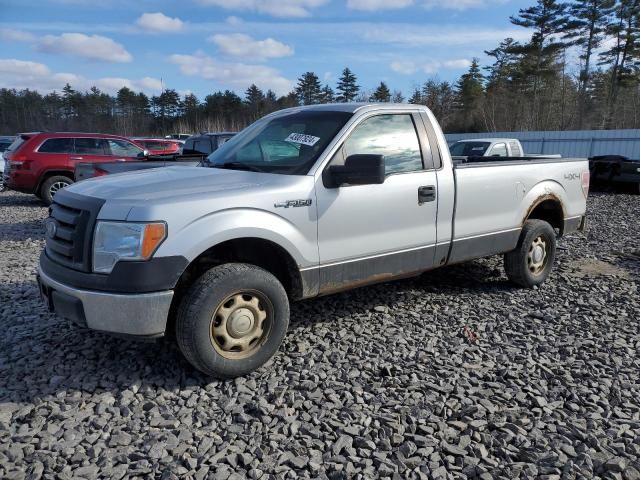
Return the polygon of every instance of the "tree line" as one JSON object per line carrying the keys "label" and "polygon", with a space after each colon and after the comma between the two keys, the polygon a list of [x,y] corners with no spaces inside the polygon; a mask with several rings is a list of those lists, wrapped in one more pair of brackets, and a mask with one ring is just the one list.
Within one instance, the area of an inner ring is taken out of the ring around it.
{"label": "tree line", "polygon": [[362,88],[355,73],[349,68],[344,69],[335,85],[323,84],[313,71],[305,72],[299,77],[294,90],[287,95],[279,96],[254,84],[249,86],[242,97],[229,90],[214,92],[201,99],[192,94],[181,96],[176,90],[168,89],[155,97],[123,87],[113,96],[94,87],[84,93],[67,84],[61,91],[44,94],[32,90],[0,89],[0,133],[35,130],[72,130],[113,132],[125,135],[161,135],[180,132],[238,130],[267,113],[292,106],[337,102],[369,101],[374,102],[407,102],[429,106],[446,131],[451,132],[640,128],[640,0],[538,0],[531,7],[522,9],[510,19],[513,24],[533,31],[530,39],[522,43],[507,37],[495,48],[484,53],[493,61],[484,67],[476,58],[456,83],[430,78],[413,89],[407,100],[399,90],[392,90],[384,81],[371,91]]}

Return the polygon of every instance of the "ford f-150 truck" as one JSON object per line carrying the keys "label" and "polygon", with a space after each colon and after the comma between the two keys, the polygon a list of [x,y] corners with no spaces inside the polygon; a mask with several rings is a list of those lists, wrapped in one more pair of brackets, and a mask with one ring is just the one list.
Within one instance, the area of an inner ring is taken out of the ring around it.
{"label": "ford f-150 truck", "polygon": [[432,113],[425,106],[382,104],[340,104],[293,108],[273,113],[254,123],[211,155],[204,167],[172,167],[107,176],[75,184],[57,193],[46,223],[46,241],[38,272],[42,295],[53,311],[90,329],[142,337],[158,337],[174,330],[181,352],[200,371],[223,379],[246,374],[263,365],[276,353],[288,329],[290,301],[311,298],[374,283],[415,276],[426,270],[502,253],[508,278],[518,286],[531,287],[542,284],[550,274],[556,253],[556,237],[584,228],[589,175],[586,159],[538,159],[461,164],[454,168],[444,136]]}
{"label": "ford f-150 truck", "polygon": [[530,154],[526,154],[519,140],[514,138],[477,138],[473,139],[458,140],[450,146],[450,152],[454,162],[478,161],[482,158],[485,161],[490,161],[494,158],[561,158],[561,155],[556,154],[550,155]]}

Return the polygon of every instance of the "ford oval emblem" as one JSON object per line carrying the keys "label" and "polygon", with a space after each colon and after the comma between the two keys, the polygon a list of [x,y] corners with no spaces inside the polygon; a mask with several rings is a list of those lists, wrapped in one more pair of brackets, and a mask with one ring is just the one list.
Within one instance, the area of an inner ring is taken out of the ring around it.
{"label": "ford oval emblem", "polygon": [[47,219],[45,223],[46,235],[49,238],[54,238],[56,235],[58,226],[56,220],[50,218],[48,219]]}

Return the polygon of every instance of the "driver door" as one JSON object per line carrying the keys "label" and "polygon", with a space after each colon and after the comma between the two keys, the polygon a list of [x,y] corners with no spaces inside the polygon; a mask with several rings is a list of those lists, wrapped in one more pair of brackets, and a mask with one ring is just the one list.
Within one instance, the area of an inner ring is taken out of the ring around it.
{"label": "driver door", "polygon": [[342,186],[337,188],[328,188],[320,177],[316,186],[318,215],[318,236],[320,263],[319,272],[320,293],[325,294],[356,286],[414,274],[433,267],[435,253],[437,213],[438,209],[437,178],[427,137],[420,116],[409,113],[379,114],[366,117],[354,128],[328,166],[343,163],[348,156],[355,154],[375,154],[384,156],[386,177],[383,184]]}

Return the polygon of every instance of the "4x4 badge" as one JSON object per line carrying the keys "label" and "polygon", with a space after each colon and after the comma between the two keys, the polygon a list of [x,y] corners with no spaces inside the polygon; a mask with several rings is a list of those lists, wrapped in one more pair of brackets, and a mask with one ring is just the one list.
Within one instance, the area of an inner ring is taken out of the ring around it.
{"label": "4x4 badge", "polygon": [[281,202],[274,204],[274,208],[290,208],[307,207],[312,205],[312,199],[307,199],[305,200],[289,200]]}

